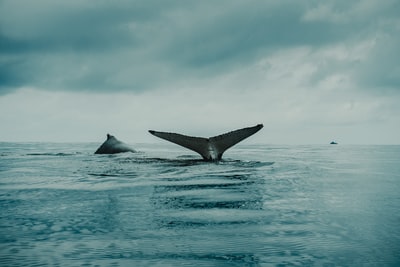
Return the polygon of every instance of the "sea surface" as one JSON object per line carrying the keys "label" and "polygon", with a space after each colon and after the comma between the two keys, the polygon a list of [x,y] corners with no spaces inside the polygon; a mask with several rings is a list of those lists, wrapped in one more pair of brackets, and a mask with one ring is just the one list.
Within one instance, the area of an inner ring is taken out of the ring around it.
{"label": "sea surface", "polygon": [[140,152],[111,155],[93,155],[100,143],[0,143],[0,266],[400,266],[400,146],[308,145],[304,146],[252,145],[238,145],[227,151],[221,162],[205,162],[196,154],[172,144],[131,144]]}

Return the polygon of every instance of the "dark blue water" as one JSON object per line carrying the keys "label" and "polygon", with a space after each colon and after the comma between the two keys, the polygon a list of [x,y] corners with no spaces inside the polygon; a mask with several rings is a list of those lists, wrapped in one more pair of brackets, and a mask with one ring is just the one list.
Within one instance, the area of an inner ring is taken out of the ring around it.
{"label": "dark blue water", "polygon": [[400,146],[268,146],[237,146],[227,151],[222,162],[216,163],[202,162],[197,155],[173,145],[133,145],[140,152],[115,155],[93,155],[99,144],[0,143],[0,266],[280,266],[398,266],[400,262]]}

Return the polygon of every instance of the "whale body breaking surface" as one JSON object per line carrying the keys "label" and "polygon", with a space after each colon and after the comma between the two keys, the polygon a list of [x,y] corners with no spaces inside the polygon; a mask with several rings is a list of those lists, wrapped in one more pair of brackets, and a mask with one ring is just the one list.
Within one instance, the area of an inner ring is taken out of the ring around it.
{"label": "whale body breaking surface", "polygon": [[113,154],[127,152],[136,152],[135,150],[128,145],[123,142],[119,140],[115,137],[109,134],[107,134],[107,139],[95,152],[95,154]]}

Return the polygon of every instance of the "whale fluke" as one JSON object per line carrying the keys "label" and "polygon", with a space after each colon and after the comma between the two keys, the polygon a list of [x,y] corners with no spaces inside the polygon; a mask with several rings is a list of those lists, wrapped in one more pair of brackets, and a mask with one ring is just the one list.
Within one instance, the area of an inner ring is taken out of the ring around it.
{"label": "whale fluke", "polygon": [[112,154],[126,152],[136,152],[135,150],[128,145],[119,140],[113,136],[109,134],[107,134],[107,139],[95,152],[95,154]]}
{"label": "whale fluke", "polygon": [[231,147],[250,136],[254,134],[264,127],[261,123],[257,125],[252,127],[243,128],[220,135],[208,138],[188,136],[176,133],[162,132],[151,130],[148,131],[153,135],[166,140],[182,146],[198,153],[206,160],[220,160],[224,152]]}

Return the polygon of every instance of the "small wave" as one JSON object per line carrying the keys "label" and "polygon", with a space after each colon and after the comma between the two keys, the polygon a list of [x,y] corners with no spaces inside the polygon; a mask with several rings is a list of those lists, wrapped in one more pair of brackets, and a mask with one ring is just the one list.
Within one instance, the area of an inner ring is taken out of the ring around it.
{"label": "small wave", "polygon": [[96,177],[113,177],[117,178],[121,177],[125,178],[129,177],[130,178],[134,178],[138,176],[139,175],[135,172],[131,172],[122,170],[109,170],[111,171],[97,173],[93,172],[89,172],[88,175]]}
{"label": "small wave", "polygon": [[29,153],[25,155],[30,156],[74,156],[82,153],[77,152],[75,153]]}
{"label": "small wave", "polygon": [[136,160],[137,163],[161,164],[164,166],[167,165],[176,167],[180,167],[193,166],[204,164],[209,164],[209,162],[197,158],[189,158],[185,157],[185,158],[170,159],[166,158],[141,158]]}
{"label": "small wave", "polygon": [[195,155],[181,155],[176,157],[179,159],[195,159],[195,160],[199,159],[199,156]]}
{"label": "small wave", "polygon": [[254,161],[233,160],[232,160],[223,160],[219,163],[221,164],[225,164],[232,165],[236,167],[249,168],[258,168],[268,166],[270,166],[274,164],[274,162],[270,162]]}
{"label": "small wave", "polygon": [[251,221],[244,219],[246,220],[242,220],[220,221],[211,221],[204,220],[206,221],[195,220],[189,221],[191,220],[160,220],[160,224],[164,227],[170,228],[168,227],[174,228],[176,227],[181,229],[185,228],[202,227],[216,226],[227,225],[244,225],[259,224],[259,222],[255,221]]}
{"label": "small wave", "polygon": [[[199,189],[207,189],[228,188],[235,187],[254,184],[256,182],[252,181],[230,182],[231,183],[225,182],[223,183],[219,181],[218,181],[214,183],[185,183],[168,184],[156,187],[156,191],[160,190],[165,191],[183,191],[181,190],[187,191]],[[158,189],[161,188],[163,189]]]}
{"label": "small wave", "polygon": [[216,201],[197,201],[189,198],[183,197],[178,198],[169,198],[164,200],[165,203],[164,208],[181,209],[234,209],[257,210],[261,210],[263,207],[263,203],[259,200],[255,199],[255,200],[250,199],[246,200],[238,200]]}

